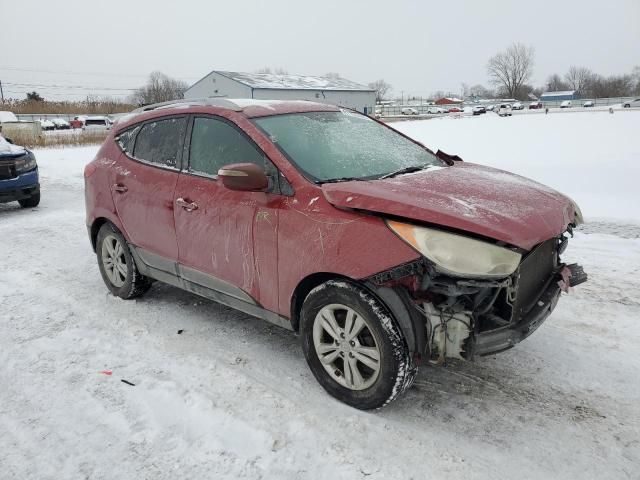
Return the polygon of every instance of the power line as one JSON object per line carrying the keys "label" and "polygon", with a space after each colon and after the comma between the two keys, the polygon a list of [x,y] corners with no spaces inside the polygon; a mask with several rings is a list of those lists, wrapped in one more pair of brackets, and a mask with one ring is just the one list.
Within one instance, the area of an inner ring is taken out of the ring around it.
{"label": "power line", "polygon": [[[71,96],[79,96],[86,97],[91,95],[87,93],[57,93],[42,91],[38,92],[45,96],[64,96],[62,97]],[[20,95],[25,95],[30,92],[24,91],[6,91],[3,93],[7,94]],[[103,96],[121,96],[126,97],[131,94],[119,93],[111,93]],[[99,95],[98,93],[94,95]]]}
{"label": "power line", "polygon": [[133,91],[137,88],[119,88],[96,86],[68,85],[46,84],[15,83],[9,82],[5,82],[5,85],[10,85],[16,87],[26,87],[45,88],[68,89],[96,90],[102,90],[125,91]]}
{"label": "power line", "polygon": [[[149,74],[131,74],[107,72],[91,72],[69,71],[42,70],[38,69],[32,69],[12,67],[6,67],[0,66],[0,70],[23,72],[38,73],[60,74],[65,75],[90,75],[101,76],[120,77],[143,78],[147,78]],[[181,77],[180,80],[197,80],[201,77]]]}

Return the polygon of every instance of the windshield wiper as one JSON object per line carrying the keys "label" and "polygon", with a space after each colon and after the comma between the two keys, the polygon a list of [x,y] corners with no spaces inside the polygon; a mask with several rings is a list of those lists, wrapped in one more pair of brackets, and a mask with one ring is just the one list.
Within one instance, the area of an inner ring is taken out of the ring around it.
{"label": "windshield wiper", "polygon": [[403,168],[378,177],[378,179],[382,179],[394,177],[395,176],[418,171],[425,169],[428,166],[408,166],[410,167],[405,167]]}
{"label": "windshield wiper", "polygon": [[338,177],[340,178],[336,178],[325,180],[319,180],[315,182],[316,184],[335,183],[351,181],[355,181],[362,180],[361,178],[351,177]]}

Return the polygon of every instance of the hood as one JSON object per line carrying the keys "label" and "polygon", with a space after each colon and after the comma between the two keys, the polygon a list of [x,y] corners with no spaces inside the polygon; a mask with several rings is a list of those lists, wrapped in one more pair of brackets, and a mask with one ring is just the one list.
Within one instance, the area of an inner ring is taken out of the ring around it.
{"label": "hood", "polygon": [[14,145],[8,142],[0,135],[0,158],[7,157],[14,157],[23,155],[26,153],[26,149],[23,147]]}
{"label": "hood", "polygon": [[456,162],[453,166],[426,170],[382,180],[329,183],[321,187],[328,202],[339,208],[359,209],[391,215],[468,232],[497,240],[528,250],[541,242],[563,233],[574,218],[574,205],[571,199],[548,187],[523,177],[500,170],[473,164]]}

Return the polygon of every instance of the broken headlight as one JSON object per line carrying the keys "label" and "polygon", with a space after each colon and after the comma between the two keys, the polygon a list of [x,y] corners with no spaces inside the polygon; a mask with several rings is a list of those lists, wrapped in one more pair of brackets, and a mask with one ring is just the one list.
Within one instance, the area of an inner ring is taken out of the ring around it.
{"label": "broken headlight", "polygon": [[581,210],[576,202],[574,201],[573,203],[575,215],[574,213],[574,220],[573,222],[575,226],[578,226],[584,223],[584,219]]}
{"label": "broken headlight", "polygon": [[20,159],[15,160],[15,165],[16,173],[21,174],[32,170],[36,168],[37,166],[36,160],[34,155],[31,151],[27,151],[27,153],[19,158]]}
{"label": "broken headlight", "polygon": [[491,277],[495,278],[509,276],[518,268],[521,258],[520,254],[506,248],[468,237],[437,230],[389,220],[387,224],[398,236],[435,264],[439,270],[452,275],[467,277]]}

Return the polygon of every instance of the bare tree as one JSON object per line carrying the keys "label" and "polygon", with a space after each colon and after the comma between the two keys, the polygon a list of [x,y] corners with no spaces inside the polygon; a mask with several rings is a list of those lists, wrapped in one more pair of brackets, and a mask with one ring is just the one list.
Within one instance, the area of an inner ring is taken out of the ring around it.
{"label": "bare tree", "polygon": [[468,88],[468,95],[472,97],[476,97],[488,99],[494,97],[494,92],[486,88],[482,85],[478,84]]}
{"label": "bare tree", "polygon": [[546,83],[546,87],[547,91],[562,91],[570,89],[570,85],[562,80],[559,74],[551,74],[547,79]]}
{"label": "bare tree", "polygon": [[145,105],[184,98],[184,92],[188,87],[187,82],[171,78],[159,71],[155,71],[150,74],[146,85],[134,91],[132,100],[139,105]]}
{"label": "bare tree", "polygon": [[632,73],[632,76],[635,82],[635,86],[633,91],[634,95],[640,95],[640,66],[635,66]]}
{"label": "bare tree", "polygon": [[504,51],[500,52],[488,60],[487,69],[491,82],[495,85],[502,87],[506,94],[511,97],[516,98],[522,85],[528,81],[532,74],[534,59],[534,51],[533,47],[518,43],[514,43]]}
{"label": "bare tree", "polygon": [[565,79],[571,89],[575,90],[582,95],[586,93],[586,89],[589,81],[593,73],[586,67],[581,67],[571,66],[567,74],[565,75]]}
{"label": "bare tree", "polygon": [[368,84],[368,87],[376,92],[376,102],[383,100],[388,92],[390,91],[392,86],[383,79],[380,79],[375,81]]}

